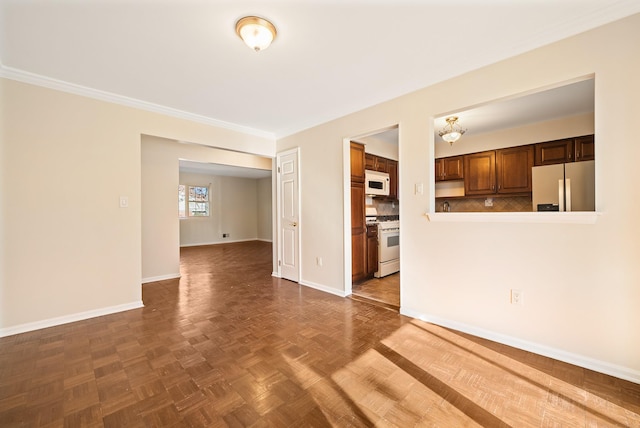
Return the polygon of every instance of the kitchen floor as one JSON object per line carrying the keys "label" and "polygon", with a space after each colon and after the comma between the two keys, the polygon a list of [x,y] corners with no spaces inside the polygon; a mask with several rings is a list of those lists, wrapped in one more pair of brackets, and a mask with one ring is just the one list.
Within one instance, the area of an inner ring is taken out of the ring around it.
{"label": "kitchen floor", "polygon": [[502,427],[602,427],[640,427],[640,385],[420,321],[373,305],[340,297],[272,276],[271,243],[256,241],[181,249],[181,278],[142,285],[144,307],[63,325],[0,338],[0,426],[99,427],[403,427],[426,426],[454,427],[471,426]]}
{"label": "kitchen floor", "polygon": [[398,311],[400,307],[400,272],[380,278],[373,278],[352,286],[352,298],[357,299]]}

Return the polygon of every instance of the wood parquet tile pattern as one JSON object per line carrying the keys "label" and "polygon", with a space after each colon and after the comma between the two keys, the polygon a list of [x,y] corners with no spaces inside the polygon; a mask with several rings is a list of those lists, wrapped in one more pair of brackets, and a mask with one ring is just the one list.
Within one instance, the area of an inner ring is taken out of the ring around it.
{"label": "wood parquet tile pattern", "polygon": [[517,427],[621,427],[640,426],[640,385],[621,380],[398,315],[383,308],[323,293],[297,284],[271,277],[271,245],[263,241],[187,248],[181,251],[181,279],[143,285],[144,308],[0,339],[0,427],[326,427],[409,427],[508,426]]}
{"label": "wood parquet tile pattern", "polygon": [[372,278],[359,283],[352,285],[352,297],[375,304],[381,304],[380,306],[399,311],[400,307],[400,272],[380,278]]}

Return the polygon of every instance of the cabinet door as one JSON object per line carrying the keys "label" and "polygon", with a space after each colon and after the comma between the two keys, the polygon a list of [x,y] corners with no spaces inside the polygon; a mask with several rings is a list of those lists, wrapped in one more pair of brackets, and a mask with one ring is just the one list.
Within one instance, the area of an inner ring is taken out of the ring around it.
{"label": "cabinet door", "polygon": [[364,197],[365,199],[364,183],[351,181],[351,229],[352,251],[352,281],[356,282],[364,279],[366,267],[366,245],[365,210]]}
{"label": "cabinet door", "polygon": [[387,167],[390,179],[389,186],[389,199],[398,199],[398,162],[393,160],[387,160]]}
{"label": "cabinet door", "polygon": [[435,159],[434,168],[435,181],[442,181],[444,180],[443,171],[443,166],[444,158],[438,158],[440,159]]}
{"label": "cabinet door", "polygon": [[535,165],[537,166],[565,163],[574,161],[574,143],[573,139],[566,139],[560,140],[535,144]]}
{"label": "cabinet door", "polygon": [[452,157],[442,158],[442,169],[444,180],[456,180],[464,178],[464,164],[462,156],[456,156]]}
{"label": "cabinet door", "polygon": [[534,156],[534,150],[532,145],[501,149],[496,151],[496,165],[497,193],[503,194],[518,193],[527,193],[532,191],[531,171],[534,164],[533,158]]}
{"label": "cabinet door", "polygon": [[366,247],[367,251],[367,260],[366,277],[372,277],[377,270],[378,258],[378,246],[377,229],[377,225],[371,225],[367,227],[367,243]]}
{"label": "cabinet door", "polygon": [[355,142],[351,142],[350,147],[350,155],[351,177],[352,181],[364,182],[365,176],[364,172],[365,168],[365,158],[364,145]]}
{"label": "cabinet door", "polygon": [[575,161],[580,161],[595,160],[595,154],[594,135],[589,135],[575,138],[574,147],[575,145]]}
{"label": "cabinet door", "polygon": [[374,155],[369,153],[365,153],[365,169],[368,170],[376,170],[376,156]]}
{"label": "cabinet door", "polygon": [[489,151],[471,154],[464,156],[464,178],[465,196],[476,195],[483,195],[495,193],[496,190],[495,185],[496,181],[495,176],[496,151]]}

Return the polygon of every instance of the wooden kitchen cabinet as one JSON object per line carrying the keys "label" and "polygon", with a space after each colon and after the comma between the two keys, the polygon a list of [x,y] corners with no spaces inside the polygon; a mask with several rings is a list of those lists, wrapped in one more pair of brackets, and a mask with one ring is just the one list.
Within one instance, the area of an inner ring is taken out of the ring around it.
{"label": "wooden kitchen cabinet", "polygon": [[464,180],[465,196],[494,194],[496,189],[495,166],[496,153],[494,149],[490,151],[469,154],[464,156]]}
{"label": "wooden kitchen cabinet", "polygon": [[366,240],[366,251],[367,255],[366,272],[366,277],[370,278],[374,277],[374,273],[377,271],[378,259],[378,227],[377,223],[372,225],[367,225]]}
{"label": "wooden kitchen cabinet", "polygon": [[532,191],[532,168],[534,164],[534,149],[532,145],[526,145],[496,150],[496,172],[497,194],[528,193]]}
{"label": "wooden kitchen cabinet", "polygon": [[367,260],[366,245],[367,242],[365,222],[365,197],[364,182],[351,181],[351,232],[352,254],[352,282],[358,282],[362,280],[366,277]]}
{"label": "wooden kitchen cabinet", "polygon": [[589,135],[585,136],[577,137],[574,140],[574,148],[575,158],[574,158],[576,162],[582,161],[593,160],[595,159],[595,144],[594,135]]}
{"label": "wooden kitchen cabinet", "polygon": [[356,181],[364,183],[365,175],[365,150],[364,145],[354,142],[350,142],[350,161],[351,181]]}
{"label": "wooden kitchen cabinet", "polygon": [[547,165],[572,162],[574,157],[574,150],[573,139],[563,139],[561,140],[553,141],[535,144],[535,166]]}
{"label": "wooden kitchen cabinet", "polygon": [[531,169],[534,163],[534,149],[532,145],[527,145],[470,154],[464,156],[464,178],[465,196],[504,194],[513,194],[528,193],[532,191],[531,178]]}
{"label": "wooden kitchen cabinet", "polygon": [[535,166],[547,165],[591,160],[595,160],[594,134],[577,137],[545,142],[535,144]]}
{"label": "wooden kitchen cabinet", "polygon": [[394,160],[389,159],[387,162],[387,167],[390,180],[389,183],[389,199],[398,200],[398,162]]}
{"label": "wooden kitchen cabinet", "polygon": [[365,153],[365,169],[370,170],[388,173],[388,159],[381,157],[375,155],[370,153]]}
{"label": "wooden kitchen cabinet", "polygon": [[435,160],[435,181],[459,180],[464,178],[464,156],[454,156],[450,157],[440,158]]}

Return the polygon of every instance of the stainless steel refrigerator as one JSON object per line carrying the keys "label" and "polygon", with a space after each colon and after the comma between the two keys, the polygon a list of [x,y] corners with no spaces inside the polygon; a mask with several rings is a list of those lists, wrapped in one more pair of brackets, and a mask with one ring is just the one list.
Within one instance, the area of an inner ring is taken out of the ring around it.
{"label": "stainless steel refrigerator", "polygon": [[595,161],[584,161],[570,163],[532,167],[532,199],[534,211],[595,211]]}

